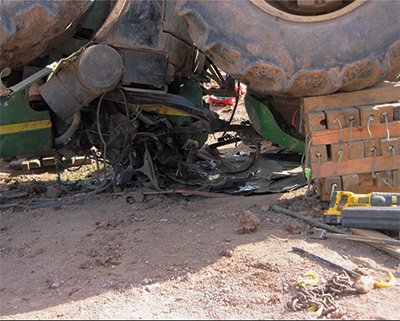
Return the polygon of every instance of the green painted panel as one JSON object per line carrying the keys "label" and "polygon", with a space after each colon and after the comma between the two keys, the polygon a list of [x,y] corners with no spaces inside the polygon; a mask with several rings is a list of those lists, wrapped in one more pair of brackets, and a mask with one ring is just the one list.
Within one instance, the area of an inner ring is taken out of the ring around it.
{"label": "green painted panel", "polygon": [[[200,105],[204,104],[203,103],[203,93],[198,81],[192,80],[190,80],[181,85],[181,86],[179,94],[188,99]],[[208,135],[206,134],[197,134],[195,137],[198,143],[198,148],[200,149],[208,139]],[[181,121],[185,120],[186,121],[190,120],[190,118],[187,120],[183,119],[187,117],[182,117]],[[180,123],[183,124],[184,122]]]}
{"label": "green painted panel", "polygon": [[1,100],[0,111],[0,125],[20,123],[31,121],[42,120],[50,119],[50,115],[48,111],[36,111],[31,108],[23,92],[18,92],[6,100],[4,99]]}
{"label": "green painted panel", "polygon": [[269,140],[289,149],[299,153],[304,153],[305,149],[304,142],[301,141],[283,132],[276,122],[271,112],[268,107],[253,97],[249,93],[245,97],[245,106],[250,120],[256,132]]}
{"label": "green painted panel", "polygon": [[53,146],[52,144],[53,140],[51,127],[26,131],[24,131],[24,123],[45,120],[50,120],[50,115],[48,111],[35,111],[31,109],[23,92],[17,93],[7,100],[2,99],[0,107],[0,126],[9,125],[13,124],[17,127],[21,128],[22,131],[12,133],[0,134],[0,158],[5,157],[9,157],[45,151],[52,150]]}
{"label": "green painted panel", "polygon": [[52,142],[53,140],[52,135],[51,128],[46,128],[44,129],[34,130],[30,131],[26,131],[8,134],[0,135],[0,158],[9,157],[52,150]]}

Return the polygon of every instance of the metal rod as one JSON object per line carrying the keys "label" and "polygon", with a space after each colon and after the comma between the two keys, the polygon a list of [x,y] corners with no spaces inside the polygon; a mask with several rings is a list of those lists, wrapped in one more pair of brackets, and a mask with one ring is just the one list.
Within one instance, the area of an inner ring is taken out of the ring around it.
{"label": "metal rod", "polygon": [[373,138],[372,137],[372,135],[370,129],[370,123],[373,119],[374,121],[374,117],[373,115],[369,115],[368,119],[367,130],[369,135],[369,139]]}
{"label": "metal rod", "polygon": [[55,62],[49,65],[32,75],[15,85],[9,88],[11,89],[13,93],[16,93],[27,88],[33,83],[39,80],[48,75],[54,71],[56,66],[57,66],[57,62]]}
{"label": "metal rod", "polygon": [[350,131],[349,136],[350,134],[349,141],[349,145],[347,146],[351,147],[352,145],[352,131],[354,119],[350,119],[349,122],[350,120]]}
{"label": "metal rod", "polygon": [[394,165],[396,150],[395,152],[395,147],[392,145],[391,145],[388,147],[389,151],[392,151],[392,156],[393,154],[391,166],[390,168],[390,171],[392,171]]}
{"label": "metal rod", "polygon": [[339,156],[339,160],[338,161],[336,171],[335,169],[334,174],[338,173],[339,168],[340,164],[341,161],[343,156],[344,152],[343,150],[339,150],[338,152]]}
{"label": "metal rod", "polygon": [[339,142],[340,144],[343,140],[342,139],[342,124],[339,118],[335,117],[334,120],[334,122],[339,124],[340,130],[340,137]]}
{"label": "metal rod", "polygon": [[374,154],[373,155],[372,171],[372,177],[374,180],[377,176],[375,174],[375,164],[377,152],[377,150],[375,146],[374,146],[369,150],[373,151]]}
{"label": "metal rod", "polygon": [[337,264],[327,260],[323,258],[305,250],[297,247],[292,247],[293,252],[300,252],[306,254],[315,259],[327,265],[335,268],[341,270],[343,270],[350,275],[356,278],[361,278],[359,277],[363,276],[358,273],[343,267]]}
{"label": "metal rod", "polygon": [[338,228],[335,227],[315,220],[308,217],[295,212],[278,206],[274,205],[271,207],[274,211],[278,212],[283,213],[302,220],[311,224],[322,228],[326,230],[341,234],[351,235],[351,233],[343,231]]}
{"label": "metal rod", "polygon": [[385,112],[381,115],[383,115],[385,119],[385,122],[387,137],[388,142],[390,139],[390,133],[388,127],[388,114],[389,113]]}

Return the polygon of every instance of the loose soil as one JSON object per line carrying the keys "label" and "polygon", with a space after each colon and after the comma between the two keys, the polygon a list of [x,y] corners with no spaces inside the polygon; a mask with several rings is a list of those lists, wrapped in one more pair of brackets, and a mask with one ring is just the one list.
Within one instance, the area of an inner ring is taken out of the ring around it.
{"label": "loose soil", "polygon": [[[0,319],[303,319],[318,319],[318,313],[306,310],[293,311],[287,305],[296,293],[296,281],[310,271],[317,272],[321,286],[340,272],[291,250],[293,246],[302,248],[349,269],[364,274],[377,281],[387,281],[389,271],[400,280],[399,260],[363,243],[333,239],[319,240],[307,238],[306,232],[310,225],[272,210],[271,206],[276,205],[290,209],[321,222],[328,204],[320,202],[314,193],[307,197],[305,187],[289,193],[248,196],[233,196],[207,197],[187,194],[145,195],[131,191],[117,191],[97,194],[77,204],[34,209],[13,207],[1,210],[0,241],[1,266],[0,305]],[[390,288],[374,288],[368,294],[349,293],[334,300],[341,307],[336,314],[329,314],[323,318],[350,319],[398,319],[400,312],[400,288],[398,284]],[[56,171],[47,169],[24,172],[11,170],[6,162],[1,161],[0,183],[2,194],[29,192],[30,196],[24,199],[24,204],[33,204],[38,197],[45,198],[49,185],[56,187]],[[60,197],[79,197],[75,188],[80,184],[89,184],[96,168],[90,164],[81,168],[78,174],[62,171],[62,181],[71,183],[70,187],[62,189]],[[259,222],[255,229],[238,229],[243,212]],[[74,175],[90,177],[74,185],[76,179]],[[227,151],[246,148],[240,144]],[[48,186],[42,191],[31,186]]]}

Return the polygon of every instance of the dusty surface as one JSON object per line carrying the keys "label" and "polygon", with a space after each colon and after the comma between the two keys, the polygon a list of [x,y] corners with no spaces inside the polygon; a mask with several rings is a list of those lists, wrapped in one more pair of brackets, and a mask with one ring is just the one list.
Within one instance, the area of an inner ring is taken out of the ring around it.
{"label": "dusty surface", "polygon": [[[322,215],[327,204],[320,203],[315,195],[305,197],[306,187],[290,193],[249,196],[232,196],[208,197],[178,194],[158,195],[140,195],[131,191],[97,194],[78,204],[34,209],[16,207],[1,210],[0,241],[1,260],[0,309],[1,319],[317,319],[318,313],[305,310],[294,312],[287,305],[296,293],[296,281],[311,270],[319,275],[319,285],[324,284],[340,271],[292,251],[293,246],[302,248],[375,280],[387,281],[387,270],[400,280],[399,260],[369,246],[355,242],[336,240],[309,240],[306,235],[307,224],[271,210],[273,204],[293,210],[322,222]],[[340,307],[340,312],[327,317],[346,319],[397,319],[400,314],[400,286],[389,288],[375,288],[366,294],[346,294],[334,300]],[[24,203],[33,205],[32,198],[46,198],[49,184],[57,188],[55,171],[41,170],[26,173],[10,170],[3,161],[0,180],[2,194],[30,192]],[[64,171],[62,175],[63,181],[72,184],[57,195],[66,200],[77,196],[79,184],[89,184],[91,177],[72,186],[76,174]],[[248,210],[259,220],[259,225],[252,232],[238,233],[240,218]],[[89,166],[81,168],[81,175],[87,176],[96,168]],[[33,180],[47,188],[32,188]]]}

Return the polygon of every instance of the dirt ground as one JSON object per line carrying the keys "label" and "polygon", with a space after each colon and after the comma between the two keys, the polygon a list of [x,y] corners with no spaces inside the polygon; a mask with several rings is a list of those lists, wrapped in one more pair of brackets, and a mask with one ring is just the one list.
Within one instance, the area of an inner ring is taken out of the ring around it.
{"label": "dirt ground", "polygon": [[[0,297],[0,319],[303,319],[329,318],[334,319],[398,319],[400,312],[400,286],[373,289],[367,294],[353,293],[341,294],[333,300],[339,307],[333,313],[325,315],[306,309],[293,311],[288,305],[297,293],[296,281],[312,270],[319,276],[317,286],[322,287],[341,272],[318,261],[293,251],[292,247],[302,248],[376,281],[388,281],[388,271],[392,272],[395,278],[400,279],[400,263],[398,259],[367,245],[357,242],[331,239],[321,240],[309,239],[306,232],[311,225],[273,210],[271,206],[276,205],[293,210],[321,222],[328,204],[320,202],[315,194],[305,197],[307,187],[292,192],[249,196],[232,196],[223,194],[213,197],[185,194],[149,195],[131,191],[98,194],[76,204],[33,209],[12,207],[1,210],[0,237],[1,272]],[[27,192],[30,196],[24,199],[24,204],[34,204],[36,197],[45,197],[50,186],[56,186],[57,173],[52,169],[23,172],[9,169],[8,163],[1,161],[0,184],[2,195]],[[248,232],[238,229],[243,212],[255,222]],[[63,190],[62,198],[70,200],[81,196],[72,187]],[[75,174],[63,170],[62,179],[73,183]],[[80,169],[80,175],[85,175],[96,170],[92,164]],[[240,144],[225,152],[245,148]],[[48,186],[40,191],[38,185]],[[239,113],[237,117],[246,117]]]}

